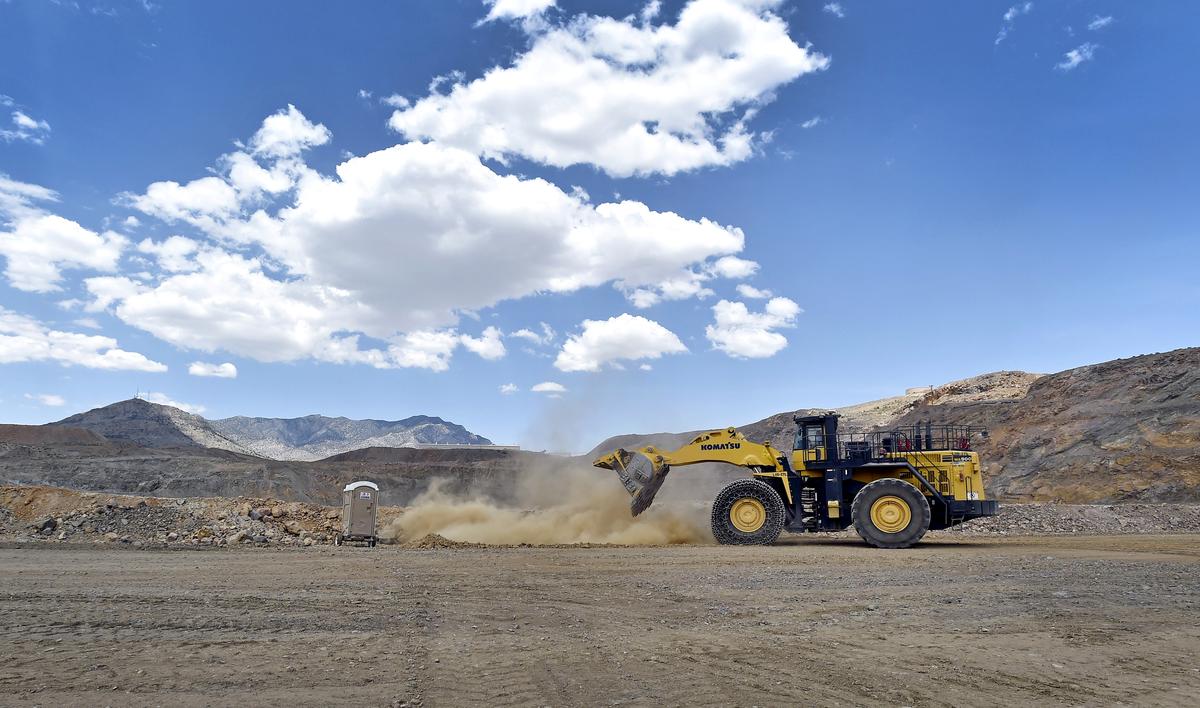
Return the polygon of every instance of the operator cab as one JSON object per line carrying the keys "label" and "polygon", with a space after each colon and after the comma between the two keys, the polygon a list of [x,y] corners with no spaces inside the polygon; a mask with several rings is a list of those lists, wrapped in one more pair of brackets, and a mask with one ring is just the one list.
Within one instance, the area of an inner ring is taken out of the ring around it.
{"label": "operator cab", "polygon": [[794,451],[803,451],[802,459],[806,462],[819,462],[838,458],[838,414],[830,412],[822,415],[794,416],[794,420],[797,425],[793,448]]}

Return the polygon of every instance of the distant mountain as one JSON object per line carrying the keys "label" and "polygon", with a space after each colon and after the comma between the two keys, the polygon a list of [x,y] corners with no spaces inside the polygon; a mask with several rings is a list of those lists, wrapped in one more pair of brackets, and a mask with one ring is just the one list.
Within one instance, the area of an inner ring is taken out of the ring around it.
{"label": "distant mountain", "polygon": [[333,418],[317,415],[289,419],[273,418],[237,417],[208,421],[217,433],[260,456],[280,460],[313,461],[339,454],[370,447],[414,447],[421,444],[456,444],[489,445],[492,441],[466,430],[463,426],[428,416],[415,416],[397,421],[373,420],[354,420],[343,417]]}
{"label": "distant mountain", "polygon": [[291,419],[240,417],[211,420],[171,407],[135,398],[74,415],[47,426],[80,428],[93,432],[108,440],[131,442],[147,448],[177,448],[196,447],[222,450],[276,460],[313,461],[343,453],[370,447],[413,447],[423,444],[491,445],[491,441],[438,417],[416,416],[397,421],[373,420],[355,420],[314,415]]}
{"label": "distant mountain", "polygon": [[219,449],[249,455],[256,454],[215,430],[204,418],[172,407],[134,398],[71,416],[50,425],[83,428],[110,440],[129,441],[144,447],[156,448],[202,447]]}

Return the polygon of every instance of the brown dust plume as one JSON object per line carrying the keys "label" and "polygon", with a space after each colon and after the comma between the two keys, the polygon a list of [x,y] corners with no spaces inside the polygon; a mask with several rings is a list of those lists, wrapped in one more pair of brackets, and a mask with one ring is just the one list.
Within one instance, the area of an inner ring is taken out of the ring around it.
{"label": "brown dust plume", "polygon": [[382,536],[400,543],[409,543],[436,534],[453,541],[499,545],[518,544],[542,545],[592,543],[628,545],[659,545],[713,542],[705,509],[697,504],[657,505],[634,519],[629,510],[630,498],[614,475],[609,472],[588,467],[584,469],[564,463],[556,468],[524,471],[504,496],[513,500],[502,504],[488,495],[455,495],[446,493],[438,480],[382,532]]}

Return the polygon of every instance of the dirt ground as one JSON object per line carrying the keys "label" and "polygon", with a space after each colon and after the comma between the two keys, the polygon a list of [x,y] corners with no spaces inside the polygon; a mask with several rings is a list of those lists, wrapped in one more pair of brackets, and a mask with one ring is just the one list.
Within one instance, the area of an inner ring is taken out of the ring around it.
{"label": "dirt ground", "polygon": [[739,705],[1200,705],[1200,535],[1095,537],[941,538],[904,551],[876,551],[850,539],[793,538],[773,547],[397,548],[147,550],[105,545],[37,544],[0,548],[0,705],[426,705]]}

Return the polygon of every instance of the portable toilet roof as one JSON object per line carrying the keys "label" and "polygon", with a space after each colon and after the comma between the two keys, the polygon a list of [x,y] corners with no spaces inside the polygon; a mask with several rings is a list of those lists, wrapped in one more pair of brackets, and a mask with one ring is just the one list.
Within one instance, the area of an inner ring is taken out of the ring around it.
{"label": "portable toilet roof", "polygon": [[378,492],[379,488],[375,483],[368,481],[357,481],[347,484],[344,488],[344,492],[363,487],[368,487]]}

